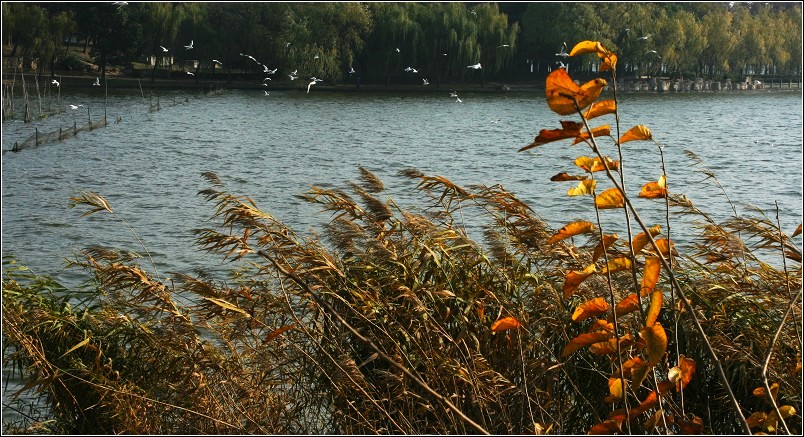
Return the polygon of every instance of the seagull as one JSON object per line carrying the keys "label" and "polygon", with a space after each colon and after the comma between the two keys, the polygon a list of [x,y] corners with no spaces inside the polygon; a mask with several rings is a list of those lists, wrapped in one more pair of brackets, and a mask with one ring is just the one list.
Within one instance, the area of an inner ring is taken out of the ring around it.
{"label": "seagull", "polygon": [[91,85],[94,86],[101,86],[100,82],[100,78],[98,76],[95,80],[95,82]]}
{"label": "seagull", "polygon": [[396,52],[399,53],[400,53],[400,49],[398,48],[396,48]]}
{"label": "seagull", "polygon": [[271,78],[267,77],[265,78],[264,78],[262,82],[265,83],[265,81],[268,81],[273,80]]}
{"label": "seagull", "polygon": [[421,79],[423,80],[423,85],[429,85],[429,81],[425,78]]}
{"label": "seagull", "polygon": [[269,96],[269,92],[268,91],[264,91],[265,95],[264,93],[265,96]]}
{"label": "seagull", "polygon": [[317,81],[314,77],[313,79],[308,85],[307,89],[307,93],[309,93],[312,85],[314,85],[318,82]]}
{"label": "seagull", "polygon": [[286,49],[289,48],[290,44],[290,42],[286,42],[285,45]]}
{"label": "seagull", "polygon": [[557,61],[557,64],[559,64],[559,68],[561,68],[566,69],[567,67],[563,62],[559,61]]}
{"label": "seagull", "polygon": [[319,55],[316,54],[313,59],[319,59]]}
{"label": "seagull", "polygon": [[189,45],[184,46],[186,50],[194,49],[193,48],[193,40],[191,40]]}
{"label": "seagull", "polygon": [[275,74],[278,69],[278,67],[272,70],[270,70],[263,64],[264,69],[264,73],[269,74]]}
{"label": "seagull", "polygon": [[471,68],[477,70],[482,68],[481,65],[481,63],[477,63],[477,64],[467,66],[467,68]]}
{"label": "seagull", "polygon": [[298,79],[298,76],[295,76],[292,74],[289,75],[291,81],[292,80]]}
{"label": "seagull", "polygon": [[310,78],[311,81],[320,82],[324,81],[321,79],[319,79],[314,76]]}
{"label": "seagull", "polygon": [[161,48],[163,52],[168,52],[169,50],[163,46],[160,45],[160,49]]}
{"label": "seagull", "polygon": [[213,59],[212,62],[218,65],[222,65],[223,64],[219,61],[215,59]]}
{"label": "seagull", "polygon": [[647,39],[652,36],[652,34],[648,34],[644,36],[642,36],[637,38],[637,40],[641,40],[645,41],[649,40]]}
{"label": "seagull", "polygon": [[458,97],[457,92],[453,91],[451,91],[450,97],[454,97],[456,98]]}
{"label": "seagull", "polygon": [[499,46],[497,46],[497,48],[508,47],[510,46],[507,44],[503,44]]}
{"label": "seagull", "polygon": [[188,71],[187,73],[186,71],[187,75],[194,76],[194,73]]}
{"label": "seagull", "polygon": [[491,120],[491,123],[498,123],[502,120],[498,118],[499,119],[494,120]]}
{"label": "seagull", "polygon": [[298,70],[297,69],[295,70],[289,74],[293,75],[296,75]]}
{"label": "seagull", "polygon": [[72,110],[76,110],[80,107],[82,107],[85,105],[81,104],[77,105],[70,104],[68,105]]}
{"label": "seagull", "polygon": [[239,54],[242,56],[247,57],[256,62],[259,63],[253,56],[241,53]]}
{"label": "seagull", "polygon": [[412,69],[411,72],[415,74],[416,73],[418,73],[418,70],[414,69]]}
{"label": "seagull", "polygon": [[462,100],[458,97],[456,95],[456,99],[455,102],[458,103],[462,103]]}
{"label": "seagull", "polygon": [[111,3],[115,5],[117,5],[119,10],[122,6],[126,6],[128,3],[124,1],[119,1]]}
{"label": "seagull", "polygon": [[347,73],[350,74],[350,75],[355,73],[355,71],[351,65],[350,67],[350,71]]}
{"label": "seagull", "polygon": [[567,51],[567,46],[566,42],[564,42],[562,47],[560,53],[556,53],[556,56],[564,57],[565,58],[569,57],[569,55]]}
{"label": "seagull", "polygon": [[409,72],[415,70],[412,67],[408,67],[404,69],[405,72]]}

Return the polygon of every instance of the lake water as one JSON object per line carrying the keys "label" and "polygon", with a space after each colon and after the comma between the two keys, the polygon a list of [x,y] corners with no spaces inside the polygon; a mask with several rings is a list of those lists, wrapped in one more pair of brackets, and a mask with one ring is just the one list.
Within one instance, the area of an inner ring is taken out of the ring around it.
{"label": "lake water", "polygon": [[[30,123],[10,121],[3,124],[2,187],[2,254],[13,255],[37,273],[49,274],[68,283],[80,279],[76,272],[63,272],[64,259],[93,244],[142,252],[135,238],[123,224],[105,213],[79,218],[88,208],[69,209],[69,198],[89,190],[105,197],[119,217],[125,219],[143,240],[160,272],[220,266],[219,257],[202,253],[193,245],[193,229],[203,227],[214,209],[196,192],[210,186],[200,172],[215,171],[230,192],[251,196],[258,206],[305,235],[309,227],[319,228],[330,216],[296,197],[314,184],[345,187],[348,180],[358,181],[358,166],[366,167],[384,180],[389,195],[403,203],[424,205],[426,197],[414,194],[415,181],[396,175],[401,170],[415,167],[426,174],[443,176],[458,184],[503,184],[556,229],[573,220],[595,220],[589,197],[567,197],[566,191],[577,183],[549,181],[556,172],[581,173],[572,163],[577,156],[593,154],[586,145],[570,146],[568,140],[517,153],[543,129],[558,129],[560,117],[549,111],[543,93],[461,94],[462,104],[449,97],[449,91],[421,94],[312,92],[307,94],[296,91],[228,91],[213,97],[183,90],[162,98],[163,110],[149,113],[140,92],[112,90],[107,106],[109,127],[81,133],[73,138],[12,153],[7,151],[33,133],[34,127],[48,131],[87,121],[85,107]],[[758,206],[773,218],[778,201],[783,229],[790,234],[802,220],[802,96],[800,91],[739,93],[619,94],[622,132],[637,124],[647,125],[664,148],[670,192],[682,193],[719,221],[733,214],[723,192],[701,174],[683,150],[692,150],[713,171],[740,213],[747,212],[742,203]],[[660,156],[654,143],[641,141],[624,144],[626,187],[632,193],[661,174]],[[63,93],[62,104],[85,104],[95,120],[103,114],[103,95]],[[648,225],[664,224],[663,201],[636,199],[636,205]],[[605,231],[624,234],[621,211],[602,211]],[[688,239],[697,232],[686,217],[673,221],[673,238]],[[604,153],[617,158],[610,141],[604,141]],[[611,115],[592,121],[592,125],[614,122]],[[171,107],[163,104],[175,98],[182,103]],[[611,185],[601,180],[597,190]]]}

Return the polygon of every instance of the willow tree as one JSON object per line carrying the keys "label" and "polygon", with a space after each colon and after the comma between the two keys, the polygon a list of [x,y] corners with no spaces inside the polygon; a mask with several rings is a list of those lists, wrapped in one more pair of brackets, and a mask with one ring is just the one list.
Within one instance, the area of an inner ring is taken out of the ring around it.
{"label": "willow tree", "polygon": [[175,3],[163,2],[142,3],[144,22],[144,33],[148,38],[148,49],[155,59],[151,74],[151,81],[154,82],[157,67],[163,63],[161,61],[165,55],[161,47],[168,47],[168,56],[176,50],[175,40],[180,25],[184,19],[184,8]]}
{"label": "willow tree", "polygon": [[509,25],[507,15],[500,12],[497,3],[483,3],[472,9],[476,17],[478,34],[477,38],[480,52],[480,61],[482,65],[480,77],[482,86],[487,71],[491,74],[496,74],[512,60],[516,45],[516,41],[519,31],[519,27],[517,23]]}

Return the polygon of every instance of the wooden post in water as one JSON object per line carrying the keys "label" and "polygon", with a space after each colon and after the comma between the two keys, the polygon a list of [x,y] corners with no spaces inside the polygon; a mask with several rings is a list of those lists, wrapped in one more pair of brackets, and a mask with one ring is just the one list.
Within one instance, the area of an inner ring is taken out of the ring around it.
{"label": "wooden post in water", "polygon": [[90,108],[88,107],[87,106],[88,118],[88,129],[91,130],[92,130],[92,125],[90,112]]}
{"label": "wooden post in water", "polygon": [[74,121],[74,136],[77,135],[77,123],[78,122]]}
{"label": "wooden post in water", "polygon": [[62,141],[63,137],[62,136],[62,128],[60,125],[59,130],[59,141]]}
{"label": "wooden post in water", "polygon": [[35,146],[37,146],[39,145],[38,140],[38,128],[35,128]]}

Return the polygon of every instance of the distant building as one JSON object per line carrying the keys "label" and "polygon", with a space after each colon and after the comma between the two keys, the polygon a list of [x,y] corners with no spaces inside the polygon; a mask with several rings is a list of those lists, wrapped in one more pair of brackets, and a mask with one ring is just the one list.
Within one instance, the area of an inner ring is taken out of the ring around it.
{"label": "distant building", "polygon": [[[159,67],[168,67],[172,65],[174,61],[173,56],[163,56],[158,58]],[[157,64],[157,56],[153,55],[145,56],[140,61],[152,67]]]}

